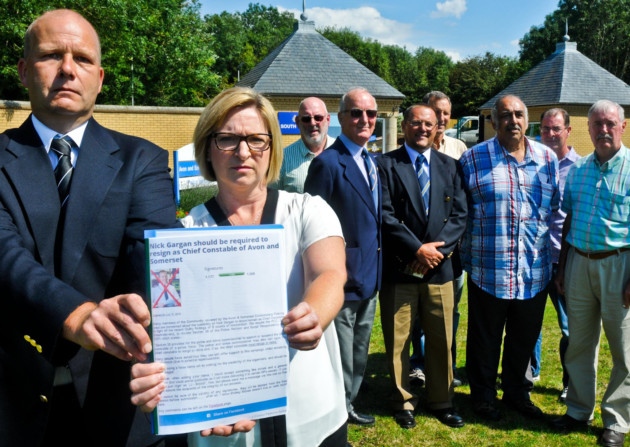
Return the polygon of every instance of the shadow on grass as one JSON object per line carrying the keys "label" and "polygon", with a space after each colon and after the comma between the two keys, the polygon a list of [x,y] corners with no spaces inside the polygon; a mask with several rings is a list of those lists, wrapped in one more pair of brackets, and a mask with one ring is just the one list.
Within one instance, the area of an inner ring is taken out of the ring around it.
{"label": "shadow on grass", "polygon": [[[350,431],[351,444],[356,447],[407,445],[490,446],[531,446],[580,445],[589,444],[593,446],[602,429],[594,427],[582,433],[563,434],[556,431],[551,425],[552,420],[564,414],[565,406],[556,401],[560,390],[550,386],[536,385],[532,393],[532,400],[543,409],[544,417],[540,419],[530,419],[501,403],[502,390],[498,390],[498,398],[496,406],[502,413],[502,419],[498,421],[488,421],[481,418],[473,411],[469,387],[466,383],[462,386],[455,389],[454,405],[466,422],[466,426],[460,429],[451,429],[439,423],[426,409],[426,391],[424,387],[412,386],[412,390],[419,398],[416,414],[417,428],[410,430],[400,429],[393,420],[390,399],[391,385],[384,352],[372,352],[369,357],[364,384],[354,405],[358,412],[374,415],[377,419],[376,426],[371,428],[351,426]],[[464,368],[460,368],[457,374],[465,380]],[[545,404],[553,401],[553,405]]]}

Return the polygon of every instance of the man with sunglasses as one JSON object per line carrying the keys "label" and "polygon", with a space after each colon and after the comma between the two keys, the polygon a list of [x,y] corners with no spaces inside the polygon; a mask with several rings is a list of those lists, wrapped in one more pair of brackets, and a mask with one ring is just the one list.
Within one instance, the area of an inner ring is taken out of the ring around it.
{"label": "man with sunglasses", "polygon": [[348,279],[344,288],[345,302],[335,321],[340,348],[349,423],[360,425],[373,425],[375,420],[372,416],[356,412],[353,405],[362,382],[368,355],[369,344],[376,307],[376,296],[380,286],[382,260],[380,227],[381,221],[380,188],[375,162],[365,147],[374,130],[377,116],[376,99],[365,88],[353,88],[341,97],[339,112],[341,134],[330,147],[311,162],[304,188],[305,192],[323,197],[335,211],[341,223],[346,245],[346,264]]}
{"label": "man with sunglasses", "polygon": [[309,97],[300,102],[296,123],[300,133],[300,139],[284,148],[282,165],[279,178],[271,187],[288,191],[302,193],[304,192],[304,184],[311,161],[333,143],[334,139],[327,135],[330,122],[330,117],[325,104],[322,100],[316,97]]}

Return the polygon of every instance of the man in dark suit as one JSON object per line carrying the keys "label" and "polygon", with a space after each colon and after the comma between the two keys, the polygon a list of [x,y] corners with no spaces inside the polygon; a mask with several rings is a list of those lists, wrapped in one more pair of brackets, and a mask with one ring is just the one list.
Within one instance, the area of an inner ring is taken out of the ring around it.
{"label": "man in dark suit", "polygon": [[378,107],[374,98],[365,88],[355,88],[344,94],[340,102],[339,119],[342,133],[334,143],[311,162],[305,184],[305,192],[323,197],[335,211],[340,219],[346,244],[346,263],[348,278],[345,288],[345,302],[335,321],[340,347],[349,422],[360,425],[373,425],[375,420],[372,416],[355,411],[353,404],[362,382],[367,361],[370,338],[376,306],[376,295],[380,287],[381,268],[380,233],[380,185],[374,161],[366,149],[366,145],[375,128]]}
{"label": "man in dark suit", "polygon": [[378,159],[383,198],[383,239],[384,257],[383,286],[380,293],[381,319],[388,363],[394,387],[392,397],[396,422],[403,428],[415,427],[414,411],[418,400],[409,388],[409,350],[413,323],[417,314],[425,334],[427,399],[428,410],[449,427],[460,427],[465,424],[452,405],[453,390],[451,385],[453,376],[451,349],[453,333],[453,279],[461,272],[454,272],[454,257],[458,256],[456,246],[465,229],[467,210],[465,193],[456,161],[450,157],[431,149],[437,128],[435,111],[427,105],[413,105],[403,113],[402,129],[405,137],[404,145]]}
{"label": "man in dark suit", "polygon": [[152,347],[147,331],[151,313],[139,293],[144,293],[144,229],[176,226],[175,209],[166,152],[149,142],[102,128],[91,116],[103,81],[99,38],[93,27],[81,15],[67,9],[45,12],[26,31],[24,55],[17,65],[20,78],[29,93],[33,113],[20,127],[0,134],[0,275],[2,279],[0,325],[0,446],[132,446],[163,445],[164,440],[151,434],[149,419],[130,404],[130,360],[145,360]]}

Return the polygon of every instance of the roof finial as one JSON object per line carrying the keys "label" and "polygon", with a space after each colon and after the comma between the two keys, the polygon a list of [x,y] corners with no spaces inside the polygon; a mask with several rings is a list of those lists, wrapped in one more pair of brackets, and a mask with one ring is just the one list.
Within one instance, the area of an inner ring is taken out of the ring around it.
{"label": "roof finial", "polygon": [[305,7],[306,0],[303,0],[303,11],[300,17],[301,20],[306,22],[308,18],[305,12],[306,6]]}
{"label": "roof finial", "polygon": [[567,42],[571,39],[570,38],[568,34],[568,19],[569,18],[565,19],[565,34],[562,41]]}

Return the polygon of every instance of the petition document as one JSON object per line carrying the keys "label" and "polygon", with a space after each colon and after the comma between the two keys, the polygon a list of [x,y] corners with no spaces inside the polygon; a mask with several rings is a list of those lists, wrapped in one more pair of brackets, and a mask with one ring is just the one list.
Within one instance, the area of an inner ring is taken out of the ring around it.
{"label": "petition document", "polygon": [[166,364],[166,389],[153,415],[153,429],[156,434],[171,434],[192,432],[245,419],[260,419],[286,413],[286,390],[289,360],[288,343],[282,332],[281,318],[287,313],[285,245],[283,228],[280,224],[247,227],[224,227],[154,230],[145,232],[148,293],[152,316],[151,331],[153,346],[152,359]]}

